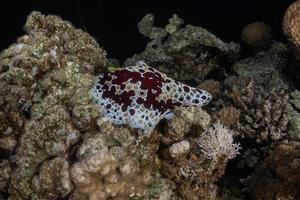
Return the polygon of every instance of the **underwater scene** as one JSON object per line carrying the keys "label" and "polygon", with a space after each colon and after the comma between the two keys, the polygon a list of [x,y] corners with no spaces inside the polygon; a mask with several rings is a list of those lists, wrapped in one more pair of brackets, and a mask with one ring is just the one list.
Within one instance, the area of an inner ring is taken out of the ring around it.
{"label": "underwater scene", "polygon": [[[52,11],[45,2],[35,2],[37,6],[16,8],[20,15],[11,18],[9,23],[14,23],[15,31],[8,26],[2,37],[0,53],[0,200],[219,200],[300,200],[300,0],[283,2],[268,9],[271,14],[260,15],[259,1],[252,3],[257,12],[248,17],[243,10],[243,2],[237,3],[239,11],[224,19],[240,15],[241,19],[231,20],[226,29],[222,15],[233,11],[222,11],[222,2],[213,14],[209,9],[201,15],[204,19],[198,20],[196,4],[189,5],[190,13],[183,7],[188,3],[176,4],[178,9],[172,10],[171,0],[159,9],[160,3],[134,3],[142,9],[137,12],[133,4],[125,1],[116,6],[116,10],[105,7],[105,1],[89,1],[76,0],[73,5],[62,4],[61,8]],[[99,12],[88,10],[87,5],[99,8]],[[71,13],[63,10],[74,9],[77,13],[74,19]],[[216,15],[208,24],[204,22],[209,16]],[[207,3],[198,2],[198,6],[203,8]],[[122,14],[127,23],[122,24]],[[219,2],[213,2],[207,6],[213,6]],[[121,25],[116,24],[113,19],[117,19]],[[110,15],[112,21],[105,21]],[[0,18],[5,20],[3,12]],[[101,12],[108,14],[102,17]],[[215,19],[222,22],[214,23]]]}

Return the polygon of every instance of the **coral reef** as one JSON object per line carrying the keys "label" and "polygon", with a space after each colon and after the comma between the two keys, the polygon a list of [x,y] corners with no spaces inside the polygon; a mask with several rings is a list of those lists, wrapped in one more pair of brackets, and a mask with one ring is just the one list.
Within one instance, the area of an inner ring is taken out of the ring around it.
{"label": "coral reef", "polygon": [[[169,160],[166,156],[166,159],[162,160],[161,166],[162,174],[170,180],[176,183],[178,192],[180,196],[184,199],[216,199],[218,190],[218,188],[215,183],[224,173],[226,165],[228,161],[228,155],[220,155],[220,157],[212,159],[207,159],[205,155],[201,152],[197,143],[200,140],[197,138],[189,138],[189,143],[185,142],[181,141],[178,143],[172,144],[168,150],[169,156]],[[188,152],[186,147],[188,147],[188,143],[190,144],[190,149]],[[174,155],[175,150],[180,153],[180,155],[176,154]],[[175,144],[177,146],[174,148]]]}
{"label": "coral reef", "polygon": [[76,163],[72,166],[71,173],[72,179],[80,192],[87,195],[88,199],[94,200],[95,199],[106,199],[110,198],[121,199],[128,199],[131,197],[143,197],[146,193],[147,185],[150,180],[150,171],[145,169],[146,170],[140,170],[137,165],[137,162],[134,158],[128,157],[123,161],[119,161],[109,152],[107,148],[105,148],[87,157],[80,162]]}
{"label": "coral reef", "polygon": [[289,119],[287,114],[285,112],[285,107],[288,101],[288,95],[283,91],[275,93],[275,92],[266,93],[265,95],[261,94],[257,94],[254,89],[254,83],[250,82],[245,88],[240,91],[232,91],[231,96],[235,105],[241,110],[241,114],[239,122],[233,124],[233,129],[238,130],[242,137],[249,137],[254,139],[259,142],[271,139],[272,140],[277,140],[281,139],[286,136],[288,123]]}
{"label": "coral reef", "polygon": [[[105,52],[98,45],[92,37],[80,30],[76,29],[68,22],[62,20],[56,16],[45,16],[38,12],[33,12],[28,18],[24,28],[27,34],[19,38],[17,42],[0,54],[1,65],[4,70],[0,75],[0,92],[1,118],[5,122],[1,128],[1,147],[11,152],[15,147],[17,135],[19,139],[14,155],[14,168],[12,169],[10,183],[11,199],[23,199],[38,197],[51,199],[65,197],[71,190],[71,185],[66,184],[66,180],[57,181],[61,177],[58,173],[66,170],[66,177],[69,170],[65,169],[67,161],[63,161],[59,158],[67,156],[71,146],[79,140],[80,132],[86,130],[95,125],[95,119],[100,116],[88,92],[93,82],[93,73],[103,70],[106,65]],[[34,175],[39,171],[39,177]],[[45,180],[44,184],[40,185]]]}
{"label": "coral reef", "polygon": [[205,79],[212,71],[219,68],[221,63],[225,61],[232,62],[238,58],[240,49],[238,44],[232,42],[227,44],[205,29],[201,27],[189,25],[183,26],[183,20],[176,15],[169,19],[169,23],[163,28],[153,26],[154,20],[154,16],[151,14],[147,14],[139,23],[140,33],[152,39],[147,45],[145,51],[130,58],[125,61],[125,65],[134,65],[138,60],[143,60],[148,64],[156,68],[160,71],[165,73],[176,80],[183,81],[195,81],[199,83]]}
{"label": "coral reef", "polygon": [[[154,26],[154,16],[148,13],[138,24],[140,33],[151,40],[144,51],[127,59],[122,67],[117,59],[106,59],[106,53],[89,34],[73,27],[70,23],[52,15],[46,16],[38,12],[31,12],[24,27],[25,34],[0,54],[0,198],[13,200],[34,199],[106,200],[111,199],[157,200],[246,199],[249,195],[254,199],[299,199],[298,177],[300,140],[300,94],[291,80],[287,81],[285,71],[288,59],[288,49],[285,44],[271,40],[269,27],[261,23],[249,24],[242,33],[243,41],[255,49],[250,57],[239,58],[240,46],[234,42],[226,43],[200,26],[184,25],[184,20],[173,14],[165,28]],[[135,100],[139,106],[135,107],[133,118],[126,118],[126,123],[115,123],[112,116],[107,114],[130,108],[130,101]],[[139,138],[141,132],[136,127],[143,128],[150,118],[155,122],[148,137]],[[148,111],[162,110],[159,121],[151,115],[141,123],[142,113]],[[190,90],[205,96],[202,102],[187,97]],[[113,100],[119,102],[117,111],[107,104],[102,106],[100,101]],[[211,98],[204,90],[210,93],[214,100],[205,107],[186,107],[191,104],[198,105],[207,104]],[[118,99],[116,93],[125,90],[134,93]],[[141,97],[144,89],[151,99],[145,102]],[[296,16],[290,15],[287,23],[294,24]],[[290,38],[294,38],[294,32],[285,32]],[[185,98],[179,99],[185,90]],[[138,110],[142,104],[145,110]],[[286,30],[296,25],[288,25]],[[128,120],[136,121],[133,125]],[[169,80],[172,85],[166,84]]]}
{"label": "coral reef", "polygon": [[165,144],[170,144],[177,141],[182,140],[185,136],[186,135],[190,133],[192,134],[196,134],[200,131],[205,129],[209,126],[211,121],[211,117],[207,112],[203,110],[199,107],[190,107],[188,108],[179,108],[176,110],[174,118],[167,123],[167,128],[163,135],[162,142]]}
{"label": "coral reef", "polygon": [[9,179],[10,177],[11,168],[8,160],[1,160],[0,163],[0,192],[5,192],[7,188]]}
{"label": "coral reef", "polygon": [[[233,69],[237,74],[237,76],[229,76],[224,82],[226,90],[225,95],[228,98],[232,100],[234,109],[231,110],[231,112],[239,113],[239,120],[233,119],[233,123],[224,122],[227,124],[232,124],[232,128],[240,133],[244,137],[248,137],[256,140],[259,142],[271,139],[272,140],[276,140],[281,139],[286,136],[289,118],[285,111],[286,109],[289,97],[288,92],[289,86],[281,72],[286,63],[287,49],[283,44],[274,42],[268,51],[257,53],[254,57],[250,57],[243,60],[239,61],[233,65]],[[221,117],[222,122],[227,120],[222,119],[222,111],[220,110],[216,115]]]}
{"label": "coral reef", "polygon": [[299,199],[299,184],[300,178],[298,173],[300,165],[299,157],[300,151],[300,146],[299,142],[291,142],[287,143],[283,143],[278,145],[272,150],[267,158],[261,163],[257,166],[254,173],[248,181],[247,185],[250,193],[254,199],[271,199],[275,197],[277,199],[289,199],[293,200]]}
{"label": "coral reef", "polygon": [[290,95],[289,102],[288,102],[286,111],[285,111],[289,118],[288,131],[288,135],[294,140],[300,140],[300,92],[297,90],[296,90],[290,93]]}
{"label": "coral reef", "polygon": [[68,161],[60,157],[56,157],[56,158],[43,162],[39,169],[39,174],[34,176],[32,180],[32,184],[31,187],[35,194],[37,199],[43,198],[48,199],[56,199],[66,197],[73,189],[73,185],[70,177],[69,170],[69,166]]}

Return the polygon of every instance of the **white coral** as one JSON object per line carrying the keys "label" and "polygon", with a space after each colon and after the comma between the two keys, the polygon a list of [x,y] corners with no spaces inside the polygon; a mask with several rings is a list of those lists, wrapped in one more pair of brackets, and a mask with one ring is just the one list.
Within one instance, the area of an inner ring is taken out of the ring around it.
{"label": "white coral", "polygon": [[199,138],[197,143],[204,155],[209,159],[217,159],[219,156],[224,155],[229,159],[231,159],[235,157],[239,152],[241,148],[238,143],[234,143],[233,138],[234,131],[223,126],[220,122],[221,121],[218,121],[212,125],[214,126],[210,128],[205,131]]}

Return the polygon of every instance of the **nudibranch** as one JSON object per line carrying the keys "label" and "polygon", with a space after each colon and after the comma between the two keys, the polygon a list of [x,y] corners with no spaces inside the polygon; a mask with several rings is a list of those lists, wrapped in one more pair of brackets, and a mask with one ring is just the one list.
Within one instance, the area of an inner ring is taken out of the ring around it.
{"label": "nudibranch", "polygon": [[206,105],[211,101],[212,97],[208,92],[200,89],[194,88],[171,79],[165,74],[149,66],[144,61],[138,61],[135,66],[130,66],[111,72],[106,72],[99,75],[94,86],[91,90],[91,94],[95,99],[100,108],[101,113],[113,123],[116,124],[128,124],[130,127],[143,129],[145,133],[149,133],[153,130],[160,120],[164,118],[169,119],[173,116],[172,110],[178,106],[202,106]]}

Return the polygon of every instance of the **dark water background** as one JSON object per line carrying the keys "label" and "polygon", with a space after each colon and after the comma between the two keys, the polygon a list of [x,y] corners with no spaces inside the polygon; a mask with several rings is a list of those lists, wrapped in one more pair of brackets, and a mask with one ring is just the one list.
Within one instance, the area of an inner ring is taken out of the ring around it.
{"label": "dark water background", "polygon": [[225,41],[239,41],[240,32],[246,24],[256,21],[264,21],[272,27],[274,38],[278,40],[284,40],[281,30],[281,23],[284,11],[293,0],[209,0],[205,1],[197,0],[187,0],[176,1],[168,0],[75,0],[71,1],[55,0],[13,0],[2,2],[0,8],[0,22],[1,26],[0,43],[0,50],[6,48],[9,44],[14,43],[17,37],[23,34],[22,26],[24,25],[27,16],[31,11],[36,10],[43,12],[45,14],[56,14],[67,20],[71,21],[76,27],[84,29],[96,38],[101,45],[106,49],[110,56],[123,60],[135,53],[143,50],[147,41],[143,36],[138,33],[137,23],[145,14],[150,12],[154,14],[156,18],[156,25],[164,26],[171,15],[176,13],[185,20],[186,24],[200,25],[206,28]]}

